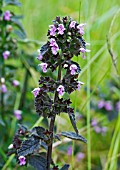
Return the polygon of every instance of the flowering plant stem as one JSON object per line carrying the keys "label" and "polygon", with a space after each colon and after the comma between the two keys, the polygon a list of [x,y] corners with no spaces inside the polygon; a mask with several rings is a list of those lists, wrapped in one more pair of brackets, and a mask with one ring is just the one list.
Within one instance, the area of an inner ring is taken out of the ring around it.
{"label": "flowering plant stem", "polygon": [[[50,131],[52,132],[51,144],[50,145],[48,148],[47,157],[47,170],[50,170],[50,165],[52,156],[52,152],[53,140],[53,136],[54,126],[56,115],[55,116],[51,118],[49,130]],[[60,81],[61,79],[61,68],[62,70],[61,65],[60,63],[58,70],[58,76],[57,80]],[[55,93],[54,102],[54,104],[58,96],[57,91]]]}
{"label": "flowering plant stem", "polygon": [[[5,93],[1,92],[1,116],[3,121],[5,125],[7,125],[6,120],[5,122],[4,109],[4,94]],[[2,60],[1,71],[1,79],[3,77],[4,78],[5,69],[4,71],[5,68],[3,67],[5,67],[4,62],[4,60],[2,56]],[[2,32],[2,44],[4,45],[5,44],[4,31],[4,27],[1,28]],[[2,55],[2,54],[1,53],[1,55]]]}
{"label": "flowering plant stem", "polygon": [[[1,92],[1,115],[2,119],[4,122],[5,124],[5,120],[4,117],[5,119],[4,114],[4,93]],[[4,77],[4,64],[3,62],[2,68],[1,75],[2,73],[1,77]]]}
{"label": "flowering plant stem", "polygon": [[26,68],[25,73],[24,79],[23,86],[20,98],[18,109],[21,110],[22,110],[23,107],[25,102],[25,98],[26,94],[28,81],[29,75],[29,70],[27,69]]}

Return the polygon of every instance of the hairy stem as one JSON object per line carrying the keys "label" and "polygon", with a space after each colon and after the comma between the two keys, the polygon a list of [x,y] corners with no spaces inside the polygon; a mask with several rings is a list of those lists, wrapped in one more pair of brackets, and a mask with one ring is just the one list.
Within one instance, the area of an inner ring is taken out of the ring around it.
{"label": "hairy stem", "polygon": [[[49,131],[51,131],[52,132],[51,143],[49,147],[48,146],[47,159],[47,170],[50,170],[50,166],[52,158],[52,154],[53,140],[53,136],[54,126],[56,115],[53,115],[55,116],[51,118],[50,123]],[[60,81],[61,79],[61,68],[62,70],[61,65],[59,65],[58,72],[58,76],[57,81]],[[58,97],[57,91],[55,92],[54,103],[55,103]]]}

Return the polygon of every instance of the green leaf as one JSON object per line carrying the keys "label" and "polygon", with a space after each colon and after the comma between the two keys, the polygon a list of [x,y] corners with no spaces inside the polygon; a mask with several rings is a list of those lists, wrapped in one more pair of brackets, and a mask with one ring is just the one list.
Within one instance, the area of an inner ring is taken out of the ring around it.
{"label": "green leaf", "polygon": [[21,3],[17,0],[5,0],[5,5],[10,5],[21,6]]}
{"label": "green leaf", "polygon": [[60,170],[68,170],[70,166],[69,164],[65,164]]}
{"label": "green leaf", "polygon": [[33,156],[30,156],[29,161],[28,159],[29,164],[35,168],[37,170],[46,170],[47,162],[46,158],[42,156],[35,155],[31,155]]}
{"label": "green leaf", "polygon": [[0,115],[0,125],[5,126],[5,124]]}
{"label": "green leaf", "polygon": [[77,134],[79,133],[76,125],[76,122],[74,113],[70,113],[69,116],[71,123],[74,129]]}
{"label": "green leaf", "polygon": [[73,132],[61,132],[60,135],[71,139],[74,140],[78,140],[86,143],[87,141],[85,138],[80,135]]}
{"label": "green leaf", "polygon": [[10,69],[10,70],[14,70],[14,71],[19,68],[15,66],[10,64],[6,64],[6,67]]}
{"label": "green leaf", "polygon": [[25,39],[26,37],[25,31],[24,33],[23,31],[16,29],[18,30],[14,30],[14,34],[15,34],[21,39]]}
{"label": "green leaf", "polygon": [[22,35],[23,33],[25,37],[26,35],[26,33],[20,21],[19,22],[19,17],[18,16],[14,16],[10,18],[12,19],[11,20],[15,26],[16,25],[22,32]]}
{"label": "green leaf", "polygon": [[17,150],[18,157],[19,156],[25,156],[29,154],[32,154],[35,150],[39,149],[40,145],[40,140],[36,138],[32,137],[29,137],[28,139],[22,142],[20,149]]}

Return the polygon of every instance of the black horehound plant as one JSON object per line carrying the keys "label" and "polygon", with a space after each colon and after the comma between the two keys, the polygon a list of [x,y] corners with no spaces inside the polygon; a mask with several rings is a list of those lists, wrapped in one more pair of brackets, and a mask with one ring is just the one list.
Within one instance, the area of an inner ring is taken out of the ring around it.
{"label": "black horehound plant", "polygon": [[[50,123],[48,129],[46,129],[40,126],[32,128],[31,130],[27,130],[27,128],[21,125],[14,137],[10,152],[16,154],[16,158],[20,165],[27,165],[27,162],[36,169],[39,170],[69,170],[69,165],[65,164],[61,169],[56,165],[52,159],[52,149],[54,140],[56,139],[60,140],[61,135],[62,136],[75,140],[86,142],[86,139],[79,134],[76,124],[75,118],[74,109],[70,106],[72,102],[70,101],[69,94],[76,90],[79,90],[83,83],[78,80],[78,76],[81,70],[79,64],[71,60],[75,56],[79,56],[81,52],[84,59],[85,57],[85,52],[90,52],[86,48],[87,43],[83,40],[84,28],[85,24],[79,24],[75,21],[68,17],[63,17],[61,20],[60,17],[55,17],[57,18],[53,21],[53,25],[48,26],[50,27],[47,34],[48,38],[47,43],[40,48],[38,59],[42,62],[39,65],[44,73],[46,75],[48,70],[56,73],[56,78],[53,79],[52,76],[45,76],[41,76],[39,82],[39,87],[32,91],[35,97],[35,103],[36,111],[39,115],[49,119]],[[75,131],[76,132],[61,132],[58,134],[54,134],[55,119],[57,115],[60,115],[60,113],[67,113],[70,119],[72,125]],[[42,148],[46,151],[44,153]]]}

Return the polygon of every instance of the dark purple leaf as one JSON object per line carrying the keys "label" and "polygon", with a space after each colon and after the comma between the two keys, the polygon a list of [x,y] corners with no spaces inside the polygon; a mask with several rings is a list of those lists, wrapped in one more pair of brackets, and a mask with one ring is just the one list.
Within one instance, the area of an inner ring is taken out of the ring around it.
{"label": "dark purple leaf", "polygon": [[65,164],[60,170],[68,170],[70,166],[69,164]]}
{"label": "dark purple leaf", "polygon": [[44,139],[45,138],[44,131],[45,133],[45,129],[43,127],[39,126],[38,127],[34,127],[31,131],[31,134],[40,138],[40,139]]}
{"label": "dark purple leaf", "polygon": [[73,132],[61,132],[60,135],[71,139],[74,140],[78,140],[86,143],[87,141],[85,138],[80,135]]}
{"label": "dark purple leaf", "polygon": [[29,154],[32,154],[34,151],[39,149],[40,145],[40,140],[36,138],[32,137],[29,137],[28,139],[22,142],[20,149],[17,150],[17,155],[20,156],[25,156]]}
{"label": "dark purple leaf", "polygon": [[46,170],[47,162],[46,158],[42,156],[32,155],[31,157],[30,155],[29,161],[28,159],[29,164],[35,168],[37,170]]}
{"label": "dark purple leaf", "polygon": [[70,113],[69,116],[71,123],[74,129],[77,134],[79,133],[76,125],[76,122],[74,113]]}

